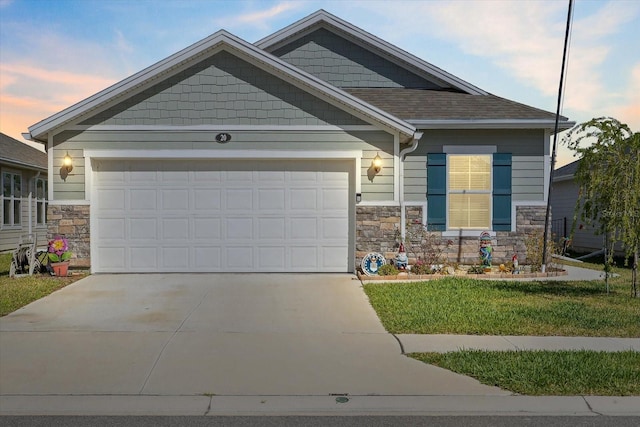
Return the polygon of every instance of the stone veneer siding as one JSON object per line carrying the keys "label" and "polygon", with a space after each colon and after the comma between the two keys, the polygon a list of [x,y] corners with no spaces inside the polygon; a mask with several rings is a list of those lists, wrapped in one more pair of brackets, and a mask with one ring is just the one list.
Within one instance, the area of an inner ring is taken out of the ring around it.
{"label": "stone veneer siding", "polygon": [[50,239],[57,235],[63,235],[68,241],[69,247],[73,254],[70,265],[74,267],[89,267],[91,262],[90,257],[90,205],[53,205],[49,204],[47,213],[48,237]]}
{"label": "stone veneer siding", "polygon": [[[357,206],[356,211],[356,268],[360,267],[361,260],[368,252],[380,252],[389,260],[395,256],[398,247],[399,239],[400,215],[400,206]],[[493,263],[497,264],[510,261],[513,254],[517,253],[521,264],[526,263],[526,247],[524,242],[526,235],[544,229],[545,206],[518,206],[516,212],[516,232],[496,232],[496,236],[492,239],[493,255]],[[451,240],[453,244],[445,251],[448,261],[469,265],[479,263],[479,241],[480,231],[477,237],[446,237],[445,240]],[[420,224],[422,219],[422,206],[406,206],[406,213],[407,224]],[[414,254],[407,253],[411,259],[415,258]],[[434,232],[440,236],[441,232]]]}

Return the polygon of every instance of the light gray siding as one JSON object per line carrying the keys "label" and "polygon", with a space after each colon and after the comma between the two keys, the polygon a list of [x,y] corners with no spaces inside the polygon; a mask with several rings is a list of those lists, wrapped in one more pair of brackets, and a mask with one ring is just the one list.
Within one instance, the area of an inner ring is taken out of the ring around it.
{"label": "light gray siding", "polygon": [[[578,195],[578,186],[572,179],[554,183],[550,201],[553,220],[559,220],[566,217],[567,228],[566,232],[569,234],[573,225],[574,211]],[[603,236],[594,234],[593,228],[585,224],[578,217],[571,245],[577,252],[590,252],[602,249],[603,245]],[[580,230],[580,225],[584,226]]]}
{"label": "light gray siding", "polygon": [[427,80],[356,44],[325,29],[318,29],[272,52],[275,55],[301,69],[337,87],[394,87],[436,89],[441,87]]}
{"label": "light gray siding", "polygon": [[[31,221],[31,233],[36,235],[37,239],[37,246],[42,249],[47,247],[47,225],[37,225],[37,205],[35,197],[35,186],[34,179],[37,173],[32,170],[22,169],[22,170],[11,167],[6,168],[3,166],[0,171],[6,170],[21,175],[23,192],[21,200],[21,205],[20,224],[9,226],[4,226],[0,217],[0,252],[11,251],[16,249],[21,237],[29,234],[29,224]],[[46,179],[46,172],[41,172],[40,177]],[[30,193],[32,194],[31,201],[31,209],[29,206],[29,197]],[[3,200],[1,200],[0,209],[3,208]]]}
{"label": "light gray siding", "polygon": [[[54,138],[54,196],[56,200],[85,200],[85,183],[83,149],[120,150],[130,149],[171,150],[298,150],[305,151],[362,150],[361,175],[363,201],[393,200],[393,135],[380,131],[345,132],[341,131],[306,131],[269,132],[247,131],[230,132],[232,139],[228,144],[219,144],[215,142],[215,134],[211,132],[178,131],[174,132],[140,132],[108,131],[63,132]],[[63,181],[60,171],[62,160],[67,152],[73,158],[74,168],[71,175]],[[369,169],[377,153],[383,158],[384,163],[382,172],[370,180]]]}
{"label": "light gray siding", "polygon": [[442,153],[444,145],[471,146],[477,145],[496,146],[497,152],[512,153],[512,201],[544,201],[544,149],[545,139],[543,130],[425,130],[424,135],[416,151],[408,155],[405,161],[404,181],[405,201],[426,201],[426,154],[431,153]]}
{"label": "light gray siding", "polygon": [[229,125],[326,125],[362,125],[367,123],[347,113],[227,52],[221,52],[92,117],[85,119],[81,125],[167,125],[180,126],[222,124]]}

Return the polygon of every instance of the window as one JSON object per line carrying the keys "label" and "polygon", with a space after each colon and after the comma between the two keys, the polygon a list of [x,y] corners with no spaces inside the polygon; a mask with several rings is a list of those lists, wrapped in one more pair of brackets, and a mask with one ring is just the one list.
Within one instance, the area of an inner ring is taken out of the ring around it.
{"label": "window", "polygon": [[48,190],[47,185],[47,181],[41,178],[37,178],[35,182],[36,186],[35,196],[36,198],[36,223],[41,226],[46,225],[47,206]]}
{"label": "window", "polygon": [[477,146],[449,148],[445,146],[445,153],[428,153],[427,158],[427,227],[432,231],[475,230],[512,231],[512,155],[508,153],[498,153],[490,147]]}
{"label": "window", "polygon": [[448,229],[486,229],[491,227],[491,155],[449,155],[448,160]]}
{"label": "window", "polygon": [[5,226],[9,226],[20,225],[21,221],[21,208],[22,184],[21,175],[16,173],[6,172],[2,172],[2,208],[3,206],[2,214],[3,218],[2,223]]}

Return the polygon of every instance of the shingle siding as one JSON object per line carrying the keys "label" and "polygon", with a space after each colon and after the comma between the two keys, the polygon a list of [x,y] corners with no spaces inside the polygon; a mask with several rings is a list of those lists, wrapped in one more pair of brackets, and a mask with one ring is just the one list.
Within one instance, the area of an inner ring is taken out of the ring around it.
{"label": "shingle siding", "polygon": [[323,28],[320,28],[272,52],[276,56],[309,73],[337,87],[418,88],[440,89],[439,86],[348,40]]}
{"label": "shingle siding", "polygon": [[81,125],[158,125],[185,126],[215,124],[238,125],[365,125],[363,121],[274,76],[267,73],[227,52],[221,52],[94,116],[83,121]]}

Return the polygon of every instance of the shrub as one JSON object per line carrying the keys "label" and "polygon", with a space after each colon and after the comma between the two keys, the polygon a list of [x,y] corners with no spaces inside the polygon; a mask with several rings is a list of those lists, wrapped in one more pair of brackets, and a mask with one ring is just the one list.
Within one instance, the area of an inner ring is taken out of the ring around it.
{"label": "shrub", "polygon": [[400,272],[399,271],[394,265],[390,264],[383,264],[378,270],[378,275],[385,276],[392,276],[396,275]]}
{"label": "shrub", "polygon": [[[525,237],[524,242],[526,247],[527,255],[526,259],[531,269],[531,273],[540,272],[543,262],[543,242],[544,236],[542,230],[541,230],[530,233]],[[559,248],[552,239],[547,242],[547,262],[551,263],[552,259],[551,255],[559,253]]]}

